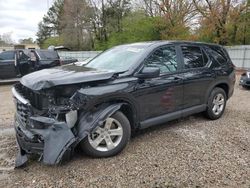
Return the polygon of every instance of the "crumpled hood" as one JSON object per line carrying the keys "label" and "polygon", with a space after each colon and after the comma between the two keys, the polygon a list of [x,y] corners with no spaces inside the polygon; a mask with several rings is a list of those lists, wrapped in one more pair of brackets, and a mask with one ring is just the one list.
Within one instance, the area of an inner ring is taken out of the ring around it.
{"label": "crumpled hood", "polygon": [[73,64],[62,66],[61,66],[34,72],[23,77],[20,81],[23,85],[33,90],[39,90],[54,87],[52,86],[65,85],[94,81],[103,80],[107,80],[111,78],[115,73],[114,71],[100,70],[89,68],[82,66],[77,66]]}

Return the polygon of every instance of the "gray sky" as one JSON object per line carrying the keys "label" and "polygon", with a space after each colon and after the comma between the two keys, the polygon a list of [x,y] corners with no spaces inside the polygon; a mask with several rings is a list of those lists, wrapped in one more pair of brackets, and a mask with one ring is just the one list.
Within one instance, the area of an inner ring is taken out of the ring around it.
{"label": "gray sky", "polygon": [[36,33],[38,28],[38,24],[42,19],[43,15],[47,13],[48,7],[52,4],[53,0],[0,0],[0,34],[7,33],[11,33],[12,40],[13,39],[16,43],[20,39],[32,37],[34,40],[36,37]]}

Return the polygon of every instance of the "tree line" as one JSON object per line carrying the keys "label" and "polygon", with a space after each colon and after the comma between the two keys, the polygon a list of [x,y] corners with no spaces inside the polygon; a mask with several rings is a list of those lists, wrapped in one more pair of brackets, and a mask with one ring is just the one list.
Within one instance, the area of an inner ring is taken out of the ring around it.
{"label": "tree line", "polygon": [[70,48],[73,50],[104,50],[115,45],[126,43],[143,41],[158,40],[191,40],[215,43],[223,45],[241,45],[250,44],[250,0],[132,0],[56,0],[38,25],[37,41],[41,48],[46,48],[51,45],[62,45]]}

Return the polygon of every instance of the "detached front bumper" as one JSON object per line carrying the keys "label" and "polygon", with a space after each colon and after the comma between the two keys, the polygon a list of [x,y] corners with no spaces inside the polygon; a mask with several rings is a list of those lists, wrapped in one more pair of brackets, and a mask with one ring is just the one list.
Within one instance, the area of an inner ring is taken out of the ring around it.
{"label": "detached front bumper", "polygon": [[42,138],[40,136],[42,135],[36,135],[25,128],[24,127],[20,121],[16,119],[15,123],[15,127],[16,135],[17,142],[20,148],[26,152],[24,153],[31,154],[37,154],[41,155],[43,153],[44,143]]}
{"label": "detached front bumper", "polygon": [[40,160],[47,164],[51,165],[60,163],[64,158],[69,156],[69,155],[73,149],[77,139],[73,133],[70,127],[66,122],[62,121],[57,121],[56,119],[40,116],[33,113],[34,108],[30,105],[29,101],[19,94],[17,90],[13,87],[12,91],[17,111],[15,117],[15,129],[16,133],[17,143],[19,147],[19,152],[16,159],[16,167],[22,166],[28,159],[28,154],[37,154],[40,156]]}
{"label": "detached front bumper", "polygon": [[17,157],[16,162],[16,167],[22,166],[27,160],[24,160],[24,157],[28,154],[36,154],[40,156],[40,160],[47,164],[52,165],[60,163],[63,159],[68,158],[72,152],[74,148],[74,143],[76,142],[76,138],[70,129],[65,122],[59,122],[51,118],[43,117],[40,116],[36,117],[31,116],[28,124],[23,123],[18,113],[16,115],[15,126],[17,142],[20,150],[20,152]]}

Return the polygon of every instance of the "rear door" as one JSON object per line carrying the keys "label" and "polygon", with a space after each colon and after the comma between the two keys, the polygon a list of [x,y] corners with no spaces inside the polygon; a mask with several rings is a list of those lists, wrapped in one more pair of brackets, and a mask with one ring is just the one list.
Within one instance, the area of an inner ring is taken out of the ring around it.
{"label": "rear door", "polygon": [[199,105],[204,104],[206,103],[205,98],[207,90],[211,82],[215,79],[215,75],[214,74],[207,66],[210,60],[209,59],[202,47],[203,46],[195,45],[181,45],[180,47],[182,55],[183,69],[183,92],[184,90],[183,99],[183,109]]}
{"label": "rear door", "polygon": [[16,72],[15,65],[16,59],[15,55],[15,51],[5,51],[1,53],[0,54],[0,79],[6,79],[16,77]]}
{"label": "rear door", "polygon": [[179,56],[177,54],[177,48],[173,45],[166,45],[160,47],[156,49],[145,59],[144,63],[144,67],[160,67],[160,76],[156,78],[152,78],[139,81],[136,90],[136,97],[140,107],[141,122],[142,121],[159,116],[180,110],[181,110],[183,94],[182,77],[181,79],[179,70],[180,66]]}

